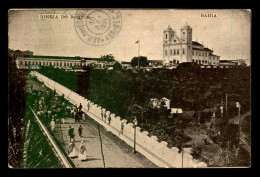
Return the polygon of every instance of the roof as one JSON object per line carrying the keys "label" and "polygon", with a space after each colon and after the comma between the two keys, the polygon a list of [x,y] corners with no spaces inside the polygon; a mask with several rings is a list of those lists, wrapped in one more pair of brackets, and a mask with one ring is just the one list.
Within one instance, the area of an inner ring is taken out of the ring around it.
{"label": "roof", "polygon": [[163,60],[147,60],[147,62],[156,63],[163,63]]}
{"label": "roof", "polygon": [[214,51],[208,48],[204,48],[204,50],[213,52]]}
{"label": "roof", "polygon": [[122,64],[131,64],[131,62],[129,62],[123,61]]}
{"label": "roof", "polygon": [[231,63],[235,63],[235,62],[227,60],[219,60],[220,63],[226,63],[224,62]]}
{"label": "roof", "polygon": [[198,48],[196,48],[192,47],[192,50],[195,50],[204,51],[204,49]]}
{"label": "roof", "polygon": [[211,54],[208,56],[213,56],[220,57],[218,55]]}
{"label": "roof", "polygon": [[80,59],[80,57],[71,57],[57,56],[45,56],[37,55],[33,55],[29,57],[32,58],[44,59],[42,58],[47,59]]}
{"label": "roof", "polygon": [[192,41],[192,45],[198,45],[203,46],[203,45],[196,41]]}

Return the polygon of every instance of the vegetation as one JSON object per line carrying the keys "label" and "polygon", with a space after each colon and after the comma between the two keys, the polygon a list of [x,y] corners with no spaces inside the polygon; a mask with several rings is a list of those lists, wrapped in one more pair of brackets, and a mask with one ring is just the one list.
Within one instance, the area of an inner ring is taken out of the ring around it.
{"label": "vegetation", "polygon": [[[227,143],[231,140],[235,140],[232,144],[236,144],[236,137],[237,127],[227,126],[227,121],[237,115],[238,111],[234,102],[239,101],[241,105],[241,114],[250,111],[250,67],[243,68],[223,69],[200,69],[195,66],[184,67],[173,70],[158,69],[150,71],[142,70],[96,70],[89,68],[83,73],[67,72],[63,70],[44,70],[40,71],[45,75],[55,80],[85,97],[130,122],[133,122],[133,116],[137,116],[138,124],[142,131],[146,130],[152,135],[156,135],[160,141],[167,141],[169,147],[175,146],[181,149],[183,144],[191,139],[183,133],[184,129],[197,119],[198,110],[202,112],[200,122],[203,124],[211,119],[212,112],[204,110],[215,108],[218,120],[214,125],[217,129],[208,129],[208,135],[216,143],[221,144],[221,147],[227,148]],[[177,117],[169,118],[169,110],[164,109],[152,108],[150,102],[151,97],[160,99],[164,97],[171,99],[171,107],[182,108],[184,112],[193,111],[197,114],[189,115],[184,114]],[[240,96],[228,96],[228,113],[224,112],[224,119],[220,119],[220,111],[221,99],[224,103],[226,92],[228,95],[237,94]],[[221,131],[221,136],[216,136],[217,131]],[[182,123],[180,127],[180,119]]]}
{"label": "vegetation", "polygon": [[148,66],[147,57],[143,56],[138,56],[140,57],[136,57],[132,58],[131,62],[131,66],[134,67],[138,66],[138,59],[139,61],[139,65],[140,67],[144,67]]}
{"label": "vegetation", "polygon": [[23,137],[23,123],[25,110],[26,92],[25,94],[26,80],[26,71],[20,71],[16,69],[14,58],[10,57],[9,55],[8,66],[8,110],[8,161],[9,165],[10,165],[15,168],[20,168],[21,166],[22,153]]}

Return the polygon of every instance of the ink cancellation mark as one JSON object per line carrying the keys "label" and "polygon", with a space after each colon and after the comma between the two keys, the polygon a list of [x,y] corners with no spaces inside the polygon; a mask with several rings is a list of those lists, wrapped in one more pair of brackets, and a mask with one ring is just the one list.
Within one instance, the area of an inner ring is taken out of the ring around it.
{"label": "ink cancellation mark", "polygon": [[79,17],[74,19],[74,23],[76,31],[78,35],[81,39],[84,42],[90,45],[96,46],[100,46],[105,45],[111,42],[120,32],[122,24],[122,20],[121,15],[119,10],[90,10],[86,9],[86,10],[82,9],[84,10],[78,10],[75,17]]}

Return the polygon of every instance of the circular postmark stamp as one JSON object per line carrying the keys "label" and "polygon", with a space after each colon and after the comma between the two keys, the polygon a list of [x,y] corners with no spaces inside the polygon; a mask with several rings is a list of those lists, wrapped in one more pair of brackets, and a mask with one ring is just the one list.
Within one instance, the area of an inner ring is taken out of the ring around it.
{"label": "circular postmark stamp", "polygon": [[74,23],[76,31],[81,40],[90,45],[96,46],[100,46],[105,45],[111,42],[120,32],[122,24],[122,20],[120,11],[119,10],[93,9],[81,9],[83,10],[78,10],[76,14],[76,18],[74,19]]}

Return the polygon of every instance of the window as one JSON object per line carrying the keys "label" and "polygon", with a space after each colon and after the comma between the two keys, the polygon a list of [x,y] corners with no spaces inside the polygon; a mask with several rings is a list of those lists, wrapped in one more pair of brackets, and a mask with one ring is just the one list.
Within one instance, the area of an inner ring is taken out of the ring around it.
{"label": "window", "polygon": [[167,38],[167,33],[166,35],[166,40]]}
{"label": "window", "polygon": [[43,62],[44,67],[45,66],[45,62]]}
{"label": "window", "polygon": [[185,54],[185,49],[183,49],[183,54]]}
{"label": "window", "polygon": [[202,60],[202,63],[204,63],[204,60]]}
{"label": "window", "polygon": [[165,57],[167,54],[167,50],[165,50]]}
{"label": "window", "polygon": [[36,62],[36,65],[38,65],[38,62]]}
{"label": "window", "polygon": [[174,56],[176,53],[176,49],[174,49]]}
{"label": "window", "polygon": [[190,46],[187,47],[190,49]]}
{"label": "window", "polygon": [[176,40],[173,41],[176,42]]}
{"label": "window", "polygon": [[207,63],[207,60],[205,60],[205,63]]}
{"label": "window", "polygon": [[185,32],[182,33],[185,34]]}
{"label": "window", "polygon": [[22,61],[20,61],[20,65],[22,65]]}
{"label": "window", "polygon": [[33,60],[32,65],[34,65],[34,61]]}
{"label": "window", "polygon": [[177,49],[177,54],[179,54],[179,49]]}
{"label": "window", "polygon": [[173,60],[173,63],[176,63],[176,60]]}
{"label": "window", "polygon": [[170,55],[172,55],[172,49],[170,49]]}
{"label": "window", "polygon": [[177,64],[179,64],[179,61],[177,59]]}

